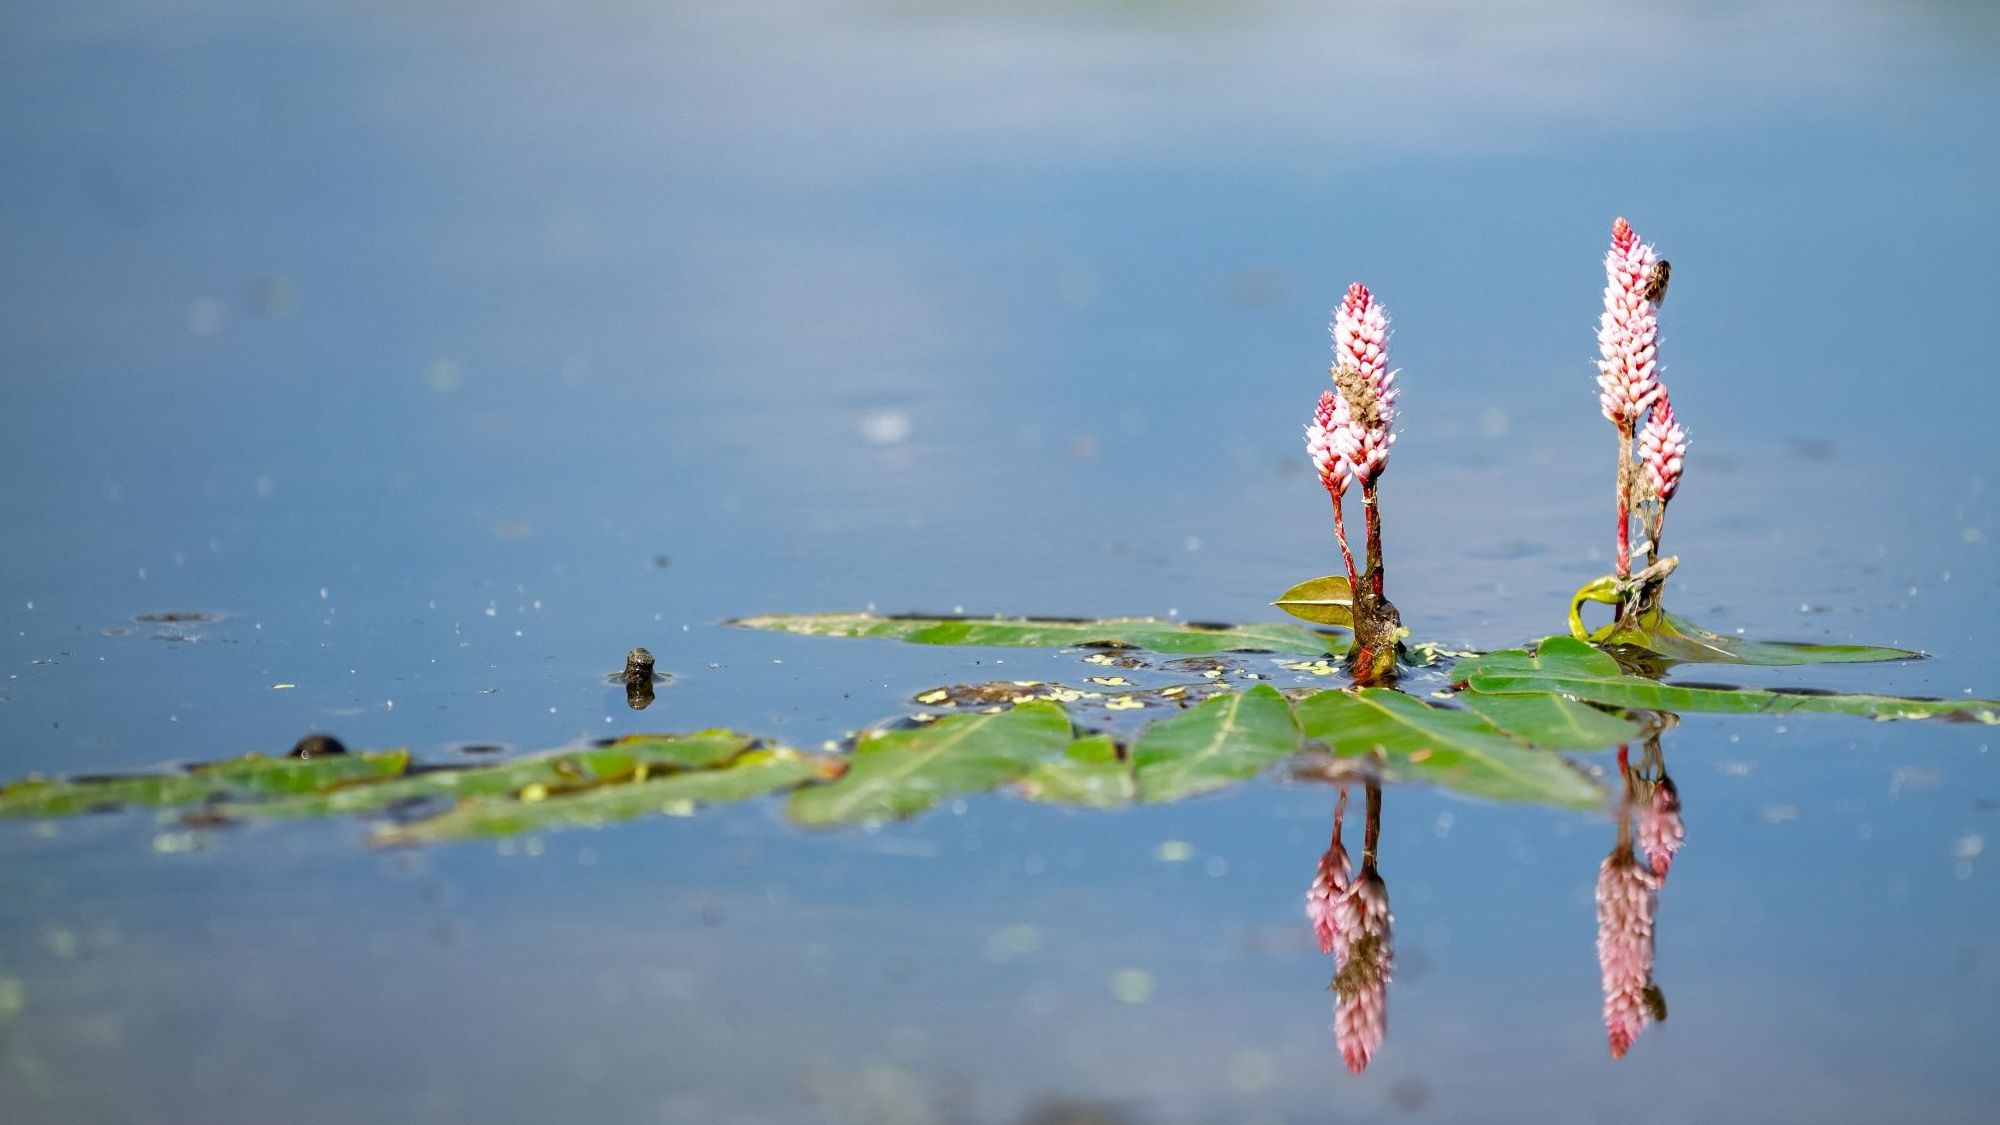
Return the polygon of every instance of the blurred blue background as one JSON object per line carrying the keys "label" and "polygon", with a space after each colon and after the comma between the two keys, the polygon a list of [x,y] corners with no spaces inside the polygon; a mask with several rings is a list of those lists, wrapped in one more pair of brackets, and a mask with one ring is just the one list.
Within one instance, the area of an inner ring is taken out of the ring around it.
{"label": "blurred blue background", "polygon": [[[917,688],[1050,658],[740,634],[719,623],[741,613],[862,608],[1257,620],[1294,580],[1338,569],[1299,434],[1325,378],[1328,310],[1350,280],[1370,283],[1393,316],[1403,427],[1383,493],[1392,593],[1418,638],[1492,648],[1558,629],[1570,590],[1609,567],[1612,434],[1596,412],[1592,357],[1607,227],[1623,214],[1676,265],[1661,357],[1693,450],[1666,534],[1681,612],[1760,637],[1904,644],[1936,654],[1925,664],[1815,671],[1811,684],[1929,694],[2000,693],[1986,650],[1994,618],[1992,262],[2000,246],[2000,16],[1986,3],[859,3],[65,4],[19,0],[0,16],[0,775],[93,771],[281,748],[309,729],[446,758],[467,741],[530,748],[629,730],[729,725],[813,745],[896,711]],[[1384,858],[1408,947],[1384,1060],[1361,1081],[1336,1072],[1318,962],[1298,931],[1328,794],[1275,786],[1185,808],[1076,819],[991,799],[875,836],[800,837],[755,809],[561,839],[536,857],[463,848],[381,860],[348,824],[228,833],[201,856],[155,857],[132,819],[0,831],[0,963],[6,1103],[33,1120],[544,1120],[563,1112],[658,1120],[1024,1120],[1058,1102],[1149,1120],[1520,1119],[1978,1120],[1996,1090],[1979,1069],[2000,990],[1990,878],[1977,861],[1999,792],[1983,729],[1828,722],[1689,724],[1668,740],[1695,841],[1665,898],[1661,960],[1675,1015],[1614,1068],[1596,1026],[1589,889],[1610,823],[1392,792]],[[676,678],[642,714],[603,680],[640,643]],[[1016,923],[1052,932],[1032,968],[985,957],[990,935]],[[1149,1008],[1112,1000],[1103,977],[1138,963],[1162,983]],[[1186,837],[1201,859],[1162,865],[1153,845]]]}

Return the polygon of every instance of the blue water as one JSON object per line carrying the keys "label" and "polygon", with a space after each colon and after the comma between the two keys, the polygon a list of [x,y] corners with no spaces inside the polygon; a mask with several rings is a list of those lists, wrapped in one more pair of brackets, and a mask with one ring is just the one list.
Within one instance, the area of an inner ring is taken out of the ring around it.
{"label": "blue water", "polygon": [[[891,714],[933,683],[1078,669],[1073,658],[756,635],[719,624],[738,613],[862,608],[1257,620],[1292,581],[1338,569],[1298,435],[1324,379],[1327,310],[1349,280],[1367,280],[1394,317],[1403,423],[1383,492],[1392,592],[1417,637],[1491,648],[1558,630],[1569,590],[1609,568],[1611,433],[1597,415],[1591,363],[1604,237],[1622,213],[1676,265],[1663,323],[1665,376],[1695,446],[1666,531],[1681,612],[1753,636],[1900,644],[1934,653],[1925,664],[1700,676],[1943,695],[2000,695],[1986,652],[1997,618],[1989,259],[2000,246],[2000,20],[1975,3],[1296,5],[384,5],[272,13],[235,3],[64,5],[27,0],[0,14],[0,776],[129,768],[285,746],[309,729],[449,760],[468,741],[531,749],[621,731],[729,725],[810,746]],[[1690,721],[1667,737],[1691,841],[1661,896],[1659,974],[1673,1012],[1614,1064],[1599,1024],[1591,890],[1612,822],[1391,789],[1382,852],[1399,935],[1387,1045],[1363,1078],[1341,1070],[1301,899],[1326,832],[1330,791],[1271,782],[1169,809],[1073,816],[988,797],[877,833],[800,834],[761,806],[524,841],[375,854],[356,823],[289,824],[216,834],[189,855],[141,813],[0,830],[0,1105],[8,1122],[350,1120],[954,1121],[1987,1119],[2000,980],[1991,871],[1980,857],[2000,793],[1988,727],[1765,719]],[[602,678],[640,643],[676,678],[640,713]],[[186,625],[134,621],[164,611],[222,615]]]}

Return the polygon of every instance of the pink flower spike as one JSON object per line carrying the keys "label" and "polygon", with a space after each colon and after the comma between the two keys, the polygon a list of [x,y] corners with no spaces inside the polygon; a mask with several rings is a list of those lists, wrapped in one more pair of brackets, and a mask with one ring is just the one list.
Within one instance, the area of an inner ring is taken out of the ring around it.
{"label": "pink flower spike", "polygon": [[1676,788],[1671,780],[1664,777],[1652,787],[1651,797],[1637,808],[1636,831],[1638,843],[1648,857],[1652,874],[1663,883],[1677,853],[1683,845],[1685,832]]}
{"label": "pink flower spike", "polygon": [[1365,483],[1372,482],[1384,468],[1394,437],[1392,430],[1396,398],[1395,373],[1387,367],[1388,317],[1366,286],[1358,282],[1351,284],[1332,324],[1336,356],[1333,375],[1353,419],[1356,444],[1350,455],[1355,477]]}
{"label": "pink flower spike", "polygon": [[1637,234],[1621,216],[1612,227],[1612,247],[1605,257],[1606,285],[1598,338],[1600,349],[1599,371],[1600,403],[1603,414],[1623,432],[1630,434],[1649,405],[1662,393],[1657,378],[1658,326],[1654,302],[1647,298],[1657,257],[1652,246],[1641,243]]}
{"label": "pink flower spike", "polygon": [[1681,478],[1688,441],[1687,434],[1678,423],[1666,392],[1661,388],[1657,402],[1639,437],[1639,455],[1653,492],[1663,503],[1672,497]]}
{"label": "pink flower spike", "polygon": [[1358,1074],[1365,1070],[1386,1034],[1386,990],[1393,966],[1390,911],[1384,882],[1371,870],[1365,869],[1340,904],[1348,944],[1333,984],[1337,995],[1334,1030],[1339,1048],[1349,1072]]}
{"label": "pink flower spike", "polygon": [[1314,419],[1305,429],[1308,453],[1321,483],[1337,501],[1344,491],[1351,472],[1349,450],[1357,444],[1346,401],[1335,391],[1330,389],[1322,392],[1316,408]]}
{"label": "pink flower spike", "polygon": [[1604,998],[1603,1014],[1612,1058],[1622,1058],[1652,1015],[1646,995],[1651,986],[1654,961],[1654,918],[1658,881],[1648,869],[1638,864],[1623,842],[1602,864],[1596,891],[1598,922],[1597,949],[1601,967]]}

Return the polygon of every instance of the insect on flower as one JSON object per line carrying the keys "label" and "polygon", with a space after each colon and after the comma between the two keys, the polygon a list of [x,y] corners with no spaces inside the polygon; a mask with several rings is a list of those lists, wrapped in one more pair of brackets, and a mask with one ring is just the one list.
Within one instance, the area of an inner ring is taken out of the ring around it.
{"label": "insect on flower", "polygon": [[1644,299],[1657,306],[1663,302],[1669,285],[1671,269],[1669,260],[1662,258],[1655,263],[1648,277],[1643,294]]}

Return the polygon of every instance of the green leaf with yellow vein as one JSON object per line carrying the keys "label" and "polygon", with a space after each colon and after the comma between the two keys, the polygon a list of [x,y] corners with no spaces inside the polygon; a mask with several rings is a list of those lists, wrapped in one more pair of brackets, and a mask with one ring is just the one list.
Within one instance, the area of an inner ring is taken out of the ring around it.
{"label": "green leaf with yellow vein", "polygon": [[909,816],[952,796],[987,791],[1021,778],[1037,763],[1062,751],[1071,741],[1071,722],[1059,705],[1031,701],[999,712],[955,715],[915,727],[867,732],[857,740],[846,771],[837,781],[795,791],[788,803],[788,815],[799,824],[814,826],[889,820]]}
{"label": "green leaf with yellow vein", "polygon": [[1150,803],[1178,800],[1253,777],[1268,765],[1299,750],[1299,731],[1287,699],[1266,683],[1242,693],[1216,697],[1187,712],[1145,728],[1131,752],[1141,799]]}
{"label": "green leaf with yellow vein", "polygon": [[1570,807],[1593,807],[1604,801],[1600,788],[1554,751],[1527,745],[1471,712],[1438,707],[1387,688],[1323,691],[1301,701],[1294,707],[1306,740],[1322,742],[1335,756],[1350,757],[1379,752],[1390,779],[1427,783],[1465,794],[1496,800],[1540,803]]}

